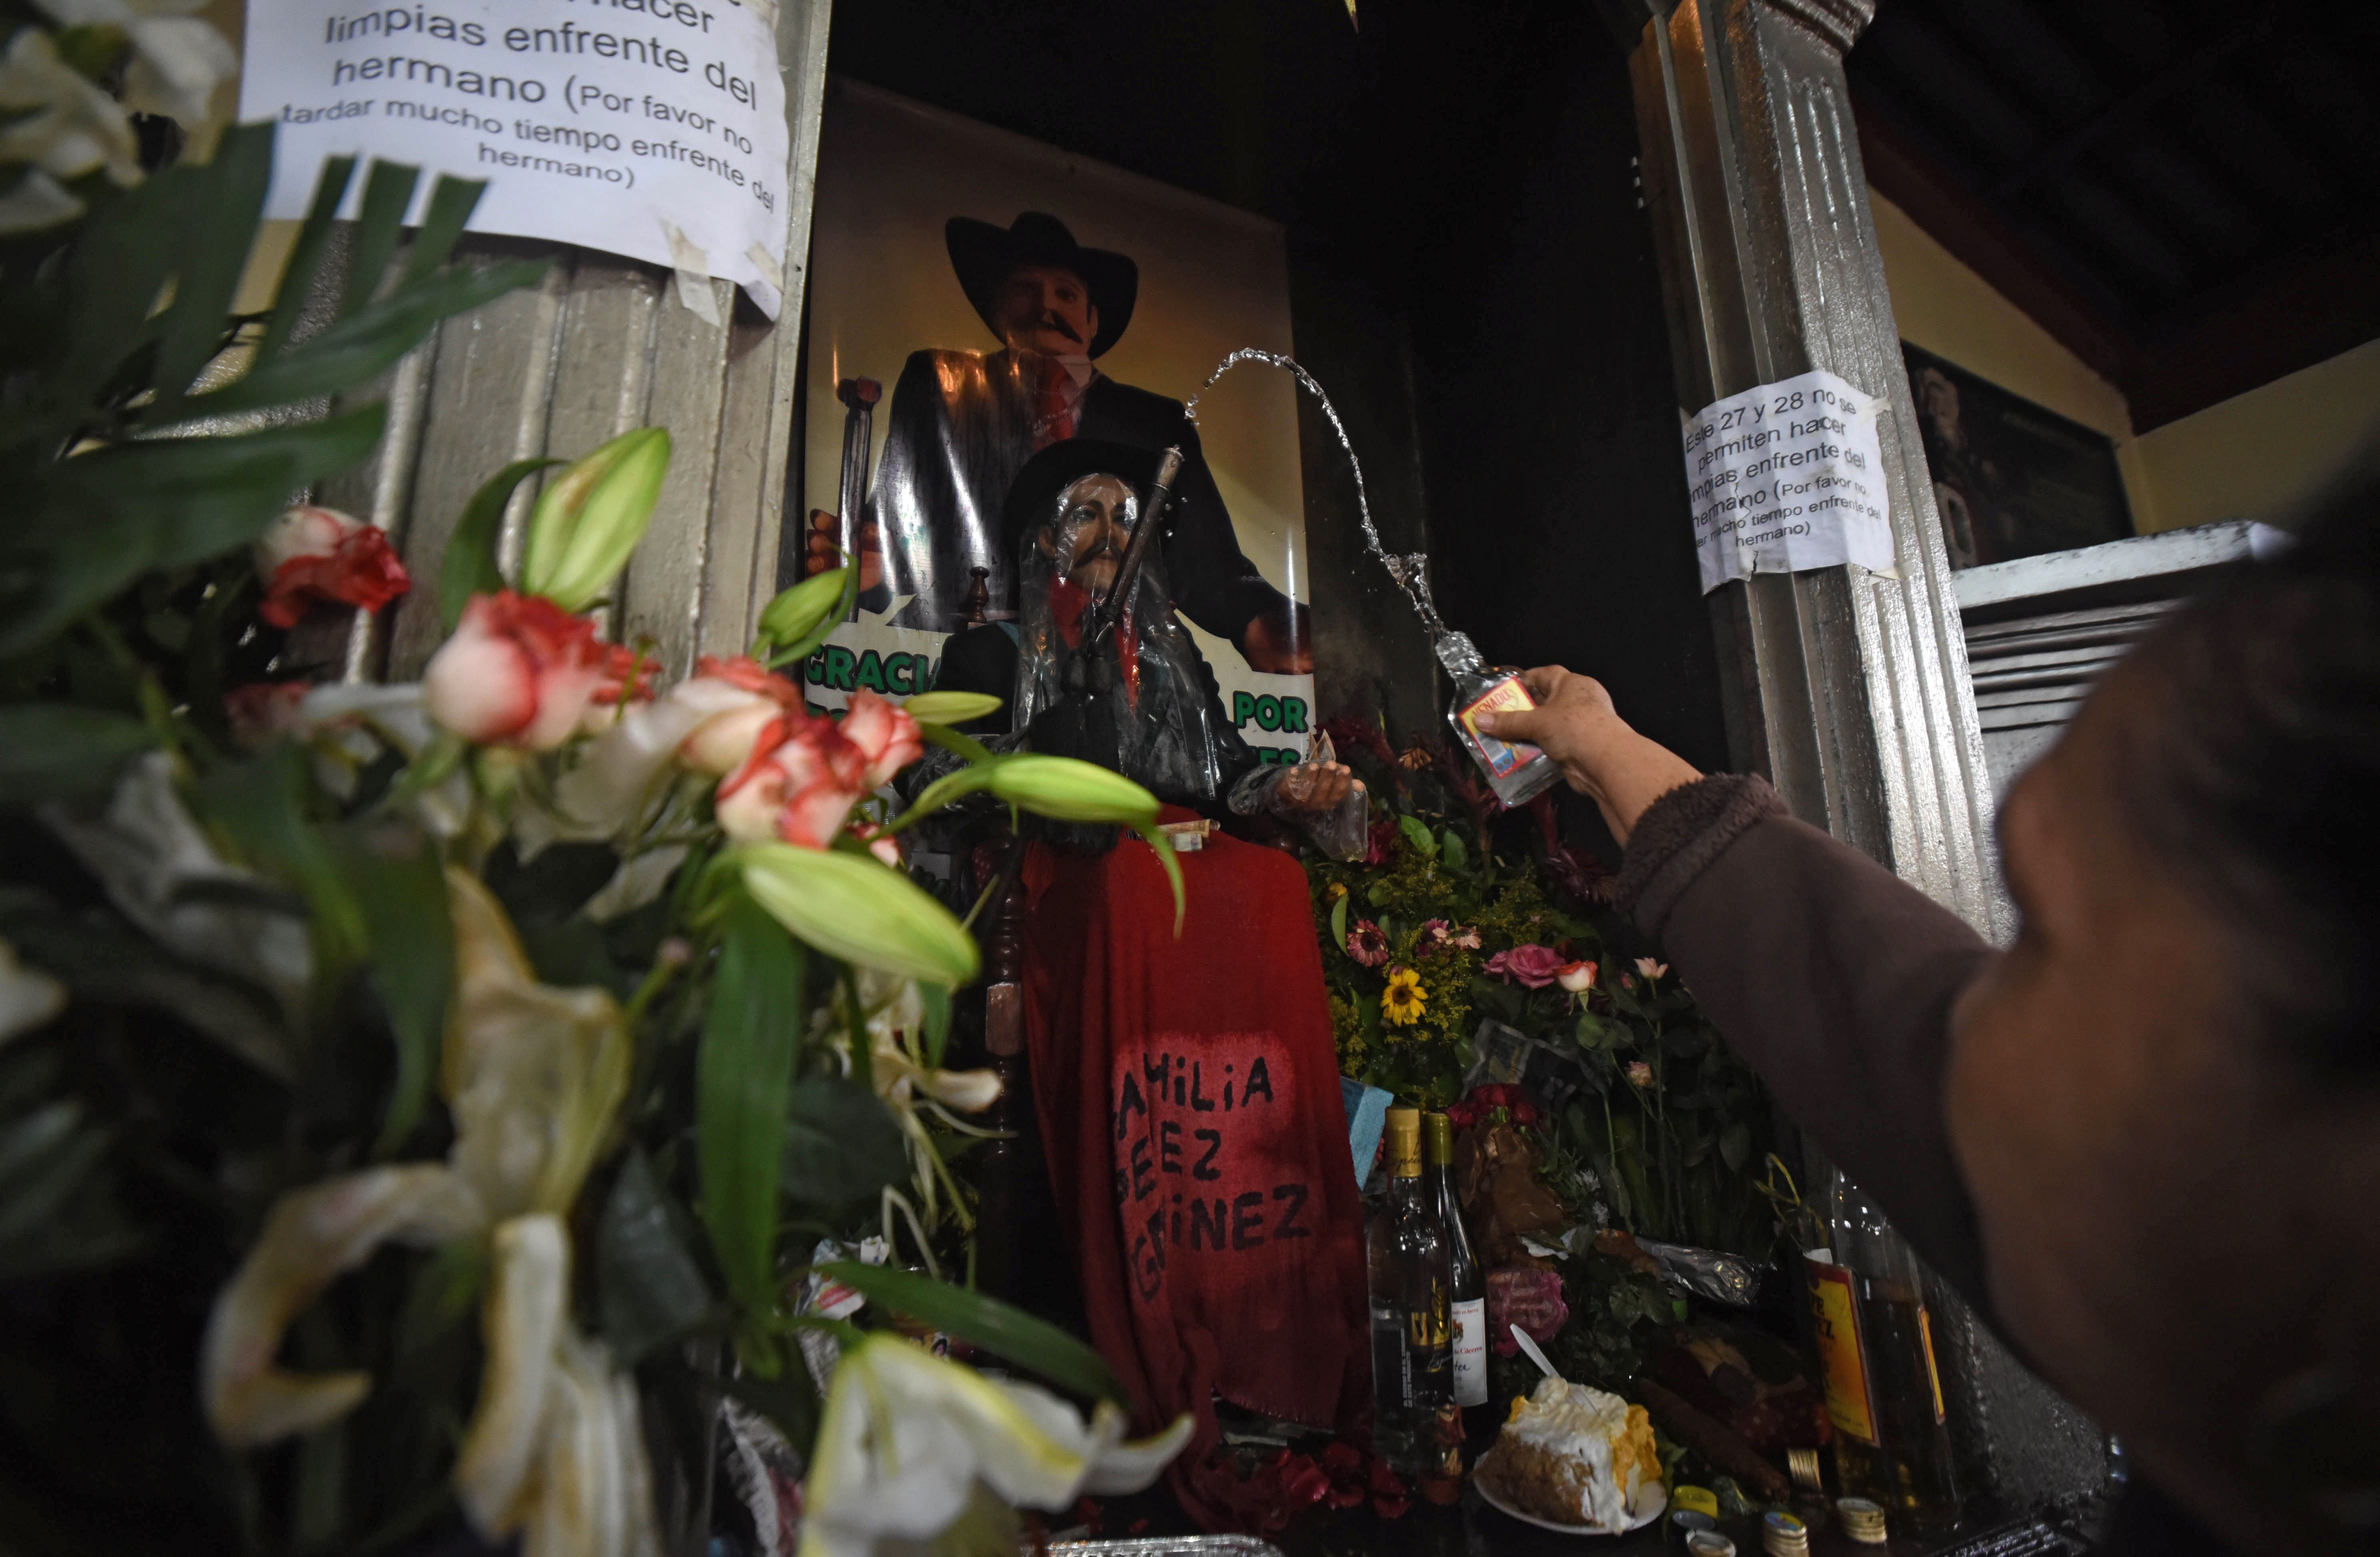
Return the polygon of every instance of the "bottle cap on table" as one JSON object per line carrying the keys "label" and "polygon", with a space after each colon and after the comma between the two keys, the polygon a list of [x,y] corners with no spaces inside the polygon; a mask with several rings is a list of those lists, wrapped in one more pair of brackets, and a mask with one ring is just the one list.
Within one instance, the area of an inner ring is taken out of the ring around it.
{"label": "bottle cap on table", "polygon": [[1737,1547],[1730,1539],[1714,1529],[1690,1531],[1685,1539],[1685,1551],[1694,1557],[1736,1557]]}
{"label": "bottle cap on table", "polygon": [[1690,1508],[1672,1509],[1670,1517],[1672,1527],[1685,1537],[1715,1528],[1716,1521],[1714,1516]]}
{"label": "bottle cap on table", "polygon": [[1886,1512],[1882,1505],[1871,1500],[1858,1497],[1845,1497],[1836,1501],[1835,1508],[1845,1533],[1852,1540],[1863,1544],[1884,1545],[1887,1541]]}
{"label": "bottle cap on table", "polygon": [[1803,1557],[1809,1551],[1807,1526],[1793,1514],[1773,1510],[1764,1515],[1762,1525],[1764,1550],[1773,1557]]}
{"label": "bottle cap on table", "polygon": [[1672,1490],[1670,1501],[1673,1507],[1682,1511],[1690,1511],[1716,1519],[1719,1511],[1718,1501],[1713,1490],[1689,1484],[1682,1484]]}

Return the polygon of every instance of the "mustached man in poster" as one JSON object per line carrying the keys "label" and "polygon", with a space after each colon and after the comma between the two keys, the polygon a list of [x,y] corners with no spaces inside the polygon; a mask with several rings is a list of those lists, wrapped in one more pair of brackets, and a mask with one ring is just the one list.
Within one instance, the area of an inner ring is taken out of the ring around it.
{"label": "mustached man in poster", "polygon": [[[1181,402],[1115,381],[1096,365],[1129,327],[1138,298],[1139,268],[1127,255],[1081,245],[1057,216],[1026,211],[1006,227],[965,216],[950,218],[943,236],[956,280],[1000,349],[920,349],[909,356],[891,396],[886,442],[862,532],[860,560],[872,610],[904,595],[914,597],[900,621],[925,629],[953,632],[968,625],[968,596],[980,570],[989,620],[1013,620],[1017,608],[1014,559],[1002,541],[1000,519],[1013,480],[1036,453],[1078,437],[1153,451],[1179,444],[1186,459],[1175,490],[1162,553],[1176,608],[1197,626],[1232,642],[1257,671],[1305,675],[1313,669],[1306,610],[1269,584],[1241,549],[1220,494]],[[810,537],[808,572],[833,566],[833,540],[822,529]]]}

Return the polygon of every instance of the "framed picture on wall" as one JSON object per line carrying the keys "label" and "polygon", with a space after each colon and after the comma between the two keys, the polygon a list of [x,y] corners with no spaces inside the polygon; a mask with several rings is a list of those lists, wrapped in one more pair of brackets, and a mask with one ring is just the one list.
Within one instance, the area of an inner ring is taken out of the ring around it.
{"label": "framed picture on wall", "polygon": [[[944,641],[958,631],[1017,621],[1018,537],[1002,515],[1014,479],[1032,456],[1070,439],[1186,452],[1162,546],[1166,589],[1216,679],[1231,723],[1269,760],[1295,760],[1310,740],[1313,677],[1305,566],[1304,496],[1293,381],[1275,371],[1232,372],[1201,395],[1202,382],[1234,347],[1292,348],[1286,247],[1273,221],[856,82],[832,79],[824,109],[811,254],[803,494],[786,572],[806,576],[851,550],[862,567],[859,607],[807,668],[808,700],[832,710],[861,687],[896,698],[933,686]],[[848,410],[837,389],[855,379],[876,383],[867,494],[844,496]],[[1184,421],[1184,401],[1199,397],[1196,428]]]}
{"label": "framed picture on wall", "polygon": [[1953,363],[1903,342],[1904,359],[1951,565],[1962,567],[2078,548],[2129,537],[2135,533],[2113,444],[2107,436],[2002,388]]}

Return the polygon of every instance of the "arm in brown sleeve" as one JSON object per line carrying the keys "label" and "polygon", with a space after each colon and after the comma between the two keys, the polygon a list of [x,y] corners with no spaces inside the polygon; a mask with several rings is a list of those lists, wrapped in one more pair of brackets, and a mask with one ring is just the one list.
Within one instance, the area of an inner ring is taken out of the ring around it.
{"label": "arm in brown sleeve", "polygon": [[1621,906],[1662,944],[1672,965],[1728,1041],[1762,1075],[1789,1113],[1881,1208],[1928,1262],[1988,1317],[1973,1210],[1949,1149],[1942,1098],[1952,1002],[1992,953],[1963,921],[1864,856],[1789,816],[1783,803],[1759,777],[1717,775],[1670,792],[1644,812],[1631,836],[1620,882]]}

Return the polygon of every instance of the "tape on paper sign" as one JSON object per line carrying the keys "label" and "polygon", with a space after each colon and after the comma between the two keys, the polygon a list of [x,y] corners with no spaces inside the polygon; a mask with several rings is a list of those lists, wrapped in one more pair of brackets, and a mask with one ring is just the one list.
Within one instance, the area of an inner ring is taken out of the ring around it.
{"label": "tape on paper sign", "polygon": [[1821,370],[1717,400],[1685,422],[1684,455],[1703,590],[1760,572],[1791,572],[1854,564],[1880,572],[1892,569],[1895,558],[1876,426],[1883,401]]}
{"label": "tape on paper sign", "polygon": [[[738,283],[772,319],[782,301],[789,145],[771,19],[775,7],[739,0],[249,0],[239,117],[278,122],[269,218],[304,217],[323,160],[341,153],[417,165],[424,170],[407,222],[419,223],[438,173],[487,181],[469,230],[565,242],[677,269],[665,230],[675,229],[718,277]],[[341,214],[355,215],[365,180],[355,178]]]}

